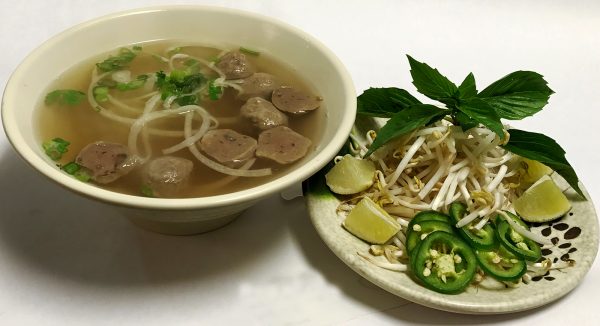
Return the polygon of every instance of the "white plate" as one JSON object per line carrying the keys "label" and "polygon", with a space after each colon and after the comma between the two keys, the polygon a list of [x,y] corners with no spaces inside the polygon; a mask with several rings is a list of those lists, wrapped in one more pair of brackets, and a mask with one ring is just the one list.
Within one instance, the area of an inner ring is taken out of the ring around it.
{"label": "white plate", "polygon": [[[573,207],[570,213],[561,219],[532,227],[532,231],[543,235],[557,244],[550,249],[543,251],[544,256],[556,261],[563,259],[575,259],[575,266],[560,270],[552,270],[543,277],[536,277],[528,284],[522,284],[516,288],[497,290],[488,290],[480,287],[470,286],[465,292],[454,295],[441,294],[427,289],[418,283],[406,273],[390,271],[377,267],[360,257],[357,252],[368,253],[369,245],[346,231],[341,225],[343,218],[336,214],[336,208],[340,201],[326,188],[323,170],[304,184],[305,198],[312,222],[318,233],[330,249],[344,262],[357,273],[383,289],[405,299],[433,308],[447,311],[474,314],[493,314],[515,312],[535,308],[559,299],[578,285],[590,268],[598,250],[598,223],[595,211],[591,200],[583,201],[571,189],[565,192]],[[568,187],[567,183],[557,175],[555,180],[562,190]],[[583,192],[589,197],[582,185]],[[385,260],[384,257],[373,257]]]}

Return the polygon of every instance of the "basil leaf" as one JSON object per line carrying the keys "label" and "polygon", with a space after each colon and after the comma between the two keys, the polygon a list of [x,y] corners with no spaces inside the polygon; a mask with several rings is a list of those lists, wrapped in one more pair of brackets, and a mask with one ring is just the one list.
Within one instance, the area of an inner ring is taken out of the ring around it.
{"label": "basil leaf", "polygon": [[460,111],[467,115],[470,118],[482,124],[495,133],[502,139],[506,138],[505,137],[504,132],[504,128],[500,120],[500,118],[496,112],[493,107],[492,107],[484,101],[477,98],[473,98],[459,104],[458,109]]}
{"label": "basil leaf", "polygon": [[541,110],[548,102],[550,95],[554,93],[548,86],[542,75],[535,72],[527,71],[518,71],[511,73],[490,85],[479,93],[477,96],[496,109],[498,115],[502,118],[513,120],[519,120],[532,115]]}
{"label": "basil leaf", "polygon": [[579,187],[579,180],[574,170],[566,159],[564,149],[551,138],[545,135],[539,133],[529,132],[517,129],[509,129],[510,137],[508,143],[503,146],[506,150],[523,157],[541,162],[555,171],[565,179],[568,183],[580,196],[584,197],[582,190]]}
{"label": "basil leaf", "polygon": [[413,79],[413,83],[419,92],[432,99],[437,100],[448,105],[456,105],[456,97],[458,90],[455,84],[450,81],[437,70],[424,63],[415,60],[411,56],[407,55],[411,69],[410,72]]}
{"label": "basil leaf", "polygon": [[388,121],[379,131],[376,138],[365,155],[365,158],[389,141],[395,138],[408,133],[413,130],[440,120],[448,113],[448,110],[441,109],[433,105],[425,104],[417,104],[400,111],[391,117]]}
{"label": "basil leaf", "polygon": [[471,118],[467,115],[461,111],[457,111],[454,116],[454,118],[458,123],[461,127],[462,130],[465,131],[475,127],[479,125],[479,123],[475,120]]}
{"label": "basil leaf", "polygon": [[406,90],[393,87],[388,88],[370,88],[364,91],[357,99],[357,108],[358,114],[375,117],[389,118],[396,113],[412,105],[421,104],[421,102],[413,96]]}
{"label": "basil leaf", "polygon": [[466,99],[471,98],[477,95],[477,92],[475,80],[473,73],[469,73],[458,88],[459,96],[460,99]]}
{"label": "basil leaf", "polygon": [[47,94],[44,101],[46,105],[51,105],[56,104],[73,106],[78,105],[86,98],[86,94],[82,92],[77,90],[67,89],[61,90],[55,90]]}

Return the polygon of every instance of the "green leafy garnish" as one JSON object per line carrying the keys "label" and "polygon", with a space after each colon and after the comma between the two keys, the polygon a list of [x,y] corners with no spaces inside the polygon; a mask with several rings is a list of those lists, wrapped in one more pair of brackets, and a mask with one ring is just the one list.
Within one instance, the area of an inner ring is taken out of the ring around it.
{"label": "green leafy garnish", "polygon": [[210,99],[213,100],[218,100],[223,92],[223,88],[220,86],[215,85],[214,80],[212,80],[209,82],[208,89],[208,94]]}
{"label": "green leafy garnish", "polygon": [[194,103],[189,102],[193,98],[189,94],[201,87],[206,80],[204,76],[201,73],[189,74],[181,70],[174,70],[167,76],[164,72],[160,71],[156,73],[157,80],[156,83],[157,87],[161,90],[161,99],[164,100],[172,96],[177,97],[176,101],[179,105],[196,104],[197,102],[197,97],[193,95]]}
{"label": "green leafy garnish", "polygon": [[470,72],[463,81],[458,88],[459,96],[460,99],[468,99],[473,97],[477,95],[477,91],[476,86],[474,75]]}
{"label": "green leafy garnish", "polygon": [[421,104],[421,102],[413,96],[406,90],[393,87],[388,88],[370,88],[367,90],[357,98],[357,110],[358,114],[377,117],[390,117],[401,110],[417,104]]}
{"label": "green leafy garnish", "polygon": [[478,94],[477,97],[483,100],[495,109],[500,117],[512,120],[519,120],[532,115],[541,110],[548,102],[550,95],[554,93],[547,85],[547,83],[539,73],[528,71],[516,71],[508,75],[493,83]]}
{"label": "green leafy garnish", "polygon": [[95,64],[101,71],[106,72],[118,70],[121,70],[129,65],[130,62],[136,57],[137,53],[141,51],[141,47],[135,46],[131,49],[125,48],[121,48],[116,56],[111,56],[102,62]]}
{"label": "green leafy garnish", "polygon": [[153,198],[155,197],[153,189],[147,185],[142,185],[140,191],[143,196]]}
{"label": "green leafy garnish", "polygon": [[47,155],[53,160],[60,160],[64,153],[68,152],[68,147],[71,143],[61,138],[54,138],[54,139],[46,141],[42,143],[42,147]]}
{"label": "green leafy garnish", "polygon": [[172,49],[167,52],[167,54],[170,56],[174,56],[172,55],[177,54],[181,52],[182,48],[180,47],[176,47]]}
{"label": "green leafy garnish", "polygon": [[574,170],[566,159],[564,149],[555,141],[549,137],[543,134],[525,131],[517,129],[509,129],[510,136],[509,141],[503,147],[511,152],[523,157],[543,163],[562,176],[577,193],[583,197],[583,193],[579,187],[579,180]]}
{"label": "green leafy garnish", "polygon": [[68,89],[64,89],[62,90],[55,90],[47,94],[44,101],[46,105],[52,105],[56,104],[73,106],[78,105],[85,99],[86,93],[76,90]]}
{"label": "green leafy garnish", "polygon": [[425,104],[417,104],[403,110],[392,116],[388,121],[379,131],[375,139],[365,156],[369,156],[374,151],[382,146],[391,140],[408,133],[415,129],[422,127],[426,125],[440,120],[447,114],[446,110],[441,109],[433,105]]}
{"label": "green leafy garnish", "polygon": [[477,98],[472,98],[461,103],[457,107],[458,111],[462,112],[471,119],[479,122],[498,135],[501,140],[505,138],[504,132],[504,128],[497,113],[492,107],[482,100]]}
{"label": "green leafy garnish", "polygon": [[239,50],[239,52],[250,55],[255,56],[259,56],[260,54],[260,52],[247,48],[244,47],[240,47]]}
{"label": "green leafy garnish", "polygon": [[135,80],[125,83],[118,83],[116,84],[116,88],[121,91],[127,91],[137,89],[143,87],[149,77],[148,75],[138,75]]}
{"label": "green leafy garnish", "polygon": [[420,62],[407,55],[411,69],[410,73],[413,79],[413,83],[419,92],[432,99],[447,104],[455,104],[458,90],[456,85],[450,81],[436,69],[431,67],[425,63]]}
{"label": "green leafy garnish", "polygon": [[[432,99],[444,103],[446,107],[440,107],[429,104],[423,104],[404,89],[394,88],[369,88],[357,98],[357,108],[358,114],[375,117],[390,118],[380,130],[365,156],[369,156],[373,152],[393,139],[445,118],[452,119],[454,125],[460,126],[464,130],[483,125],[495,133],[499,139],[505,139],[507,132],[500,119],[519,120],[539,112],[548,102],[550,96],[554,93],[548,86],[542,75],[529,71],[518,71],[511,73],[490,85],[478,93],[474,75],[470,72],[458,87],[436,69],[407,55],[414,86],[419,92]],[[507,150],[523,157],[541,162],[560,174],[579,194],[584,196],[578,185],[578,177],[565,157],[565,151],[551,138],[542,134],[510,129],[508,142],[502,146]]]}
{"label": "green leafy garnish", "polygon": [[64,165],[63,165],[61,169],[65,171],[68,174],[72,175],[74,174],[81,169],[81,166],[78,164],[74,162],[70,162]]}
{"label": "green leafy garnish", "polygon": [[197,104],[198,102],[198,100],[197,96],[193,95],[184,95],[186,96],[181,96],[176,99],[176,103],[181,106],[188,105]]}
{"label": "green leafy garnish", "polygon": [[75,172],[73,175],[77,180],[84,182],[89,182],[91,179],[91,175],[84,169],[80,169],[80,170]]}
{"label": "green leafy garnish", "polygon": [[87,169],[82,168],[80,165],[75,162],[69,162],[60,168],[68,174],[71,175],[78,180],[84,182],[89,182],[91,178],[90,174],[89,174]]}
{"label": "green leafy garnish", "polygon": [[458,123],[463,131],[473,128],[479,125],[479,122],[469,117],[469,116],[462,112],[457,110],[453,115],[454,121]]}
{"label": "green leafy garnish", "polygon": [[97,102],[105,102],[109,100],[108,96],[109,94],[109,88],[106,86],[95,86],[93,90],[93,95]]}

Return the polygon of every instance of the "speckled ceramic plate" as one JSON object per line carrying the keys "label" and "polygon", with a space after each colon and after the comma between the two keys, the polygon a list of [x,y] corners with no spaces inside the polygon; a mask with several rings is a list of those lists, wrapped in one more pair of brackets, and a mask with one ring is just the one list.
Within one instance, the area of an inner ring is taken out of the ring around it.
{"label": "speckled ceramic plate", "polygon": [[[305,197],[312,222],[320,236],[331,250],[344,262],[356,272],[379,287],[403,298],[432,308],[455,312],[474,314],[495,314],[522,311],[538,307],[558,299],[566,294],[578,285],[590,268],[598,249],[598,220],[591,200],[583,201],[571,189],[565,193],[572,203],[572,211],[557,221],[532,227],[532,231],[551,239],[555,246],[543,251],[543,255],[555,262],[571,259],[575,261],[575,266],[559,270],[552,270],[545,275],[533,278],[529,284],[522,284],[518,287],[499,290],[488,290],[481,287],[470,286],[465,292],[455,295],[445,295],[428,290],[405,273],[390,271],[377,267],[358,256],[357,252],[368,253],[369,245],[346,231],[341,225],[343,220],[336,212],[339,201],[329,190],[325,184],[323,171],[314,176],[304,184]],[[569,187],[562,178],[556,177],[557,184],[563,189]],[[373,258],[385,260],[382,256]],[[582,188],[588,198],[588,193]]]}

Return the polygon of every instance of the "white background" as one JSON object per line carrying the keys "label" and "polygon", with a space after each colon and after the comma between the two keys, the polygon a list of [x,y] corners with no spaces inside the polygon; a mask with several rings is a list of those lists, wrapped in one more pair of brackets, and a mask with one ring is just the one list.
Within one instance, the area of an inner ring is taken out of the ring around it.
{"label": "white background", "polygon": [[[286,203],[276,195],[252,208],[231,225],[217,231],[193,237],[166,237],[138,229],[100,204],[75,195],[43,179],[16,157],[2,132],[0,136],[0,325],[128,324],[161,325],[184,324],[305,325],[341,324],[346,325],[383,324],[451,324],[590,325],[599,323],[598,294],[600,290],[600,269],[597,262],[578,288],[558,302],[524,313],[485,317],[453,314],[428,309],[395,297],[360,278],[333,255],[314,232],[301,198]],[[397,86],[412,90],[405,53],[435,66],[458,84],[471,70],[475,75],[480,89],[501,76],[518,69],[538,71],[545,76],[556,93],[544,111],[514,125],[553,136],[567,151],[567,157],[597,203],[600,195],[600,143],[598,139],[600,124],[600,1],[346,1],[306,0],[302,1],[201,1],[193,2],[240,8],[278,18],[309,32],[329,46],[349,69],[359,93],[369,86]],[[0,0],[0,85],[3,89],[10,75],[25,55],[51,36],[75,24],[111,12],[171,1],[32,1]]]}

